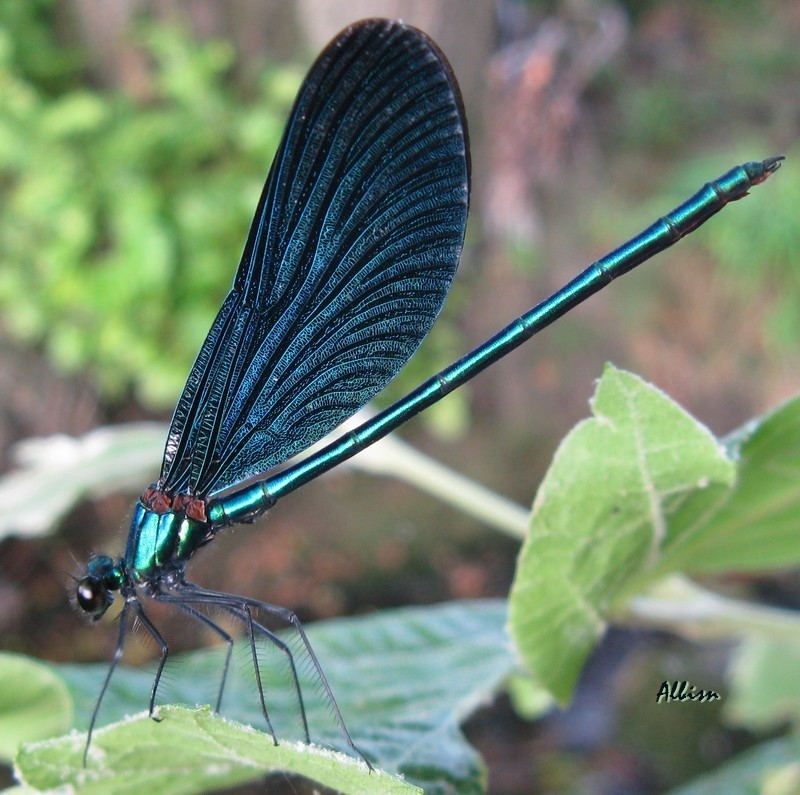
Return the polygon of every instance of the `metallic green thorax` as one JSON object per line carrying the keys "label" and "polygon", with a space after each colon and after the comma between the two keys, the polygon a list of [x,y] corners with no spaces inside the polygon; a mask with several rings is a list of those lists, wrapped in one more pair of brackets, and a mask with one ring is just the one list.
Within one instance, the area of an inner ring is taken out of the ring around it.
{"label": "metallic green thorax", "polygon": [[135,505],[124,558],[125,568],[133,581],[141,583],[156,578],[166,570],[178,568],[188,560],[197,548],[213,537],[209,523],[186,517],[182,511],[173,511],[158,513],[147,507],[139,500]]}

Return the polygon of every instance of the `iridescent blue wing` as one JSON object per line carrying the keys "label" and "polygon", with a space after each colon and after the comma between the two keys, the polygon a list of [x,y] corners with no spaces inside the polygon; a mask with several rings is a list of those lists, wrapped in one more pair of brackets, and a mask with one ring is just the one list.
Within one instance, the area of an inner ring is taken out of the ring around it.
{"label": "iridescent blue wing", "polygon": [[389,20],[368,20],[347,28],[323,50],[302,85],[263,191],[233,285],[197,357],[173,417],[162,466],[161,485],[166,492],[211,495],[263,473],[316,442],[360,408],[394,377],[426,336],[442,306],[460,256],[467,215],[469,170],[466,124],[456,81],[440,49],[419,30]]}

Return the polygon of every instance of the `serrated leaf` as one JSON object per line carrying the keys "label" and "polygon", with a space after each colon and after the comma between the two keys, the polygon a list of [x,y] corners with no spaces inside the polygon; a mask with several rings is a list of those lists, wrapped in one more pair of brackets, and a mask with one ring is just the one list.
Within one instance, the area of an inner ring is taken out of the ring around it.
{"label": "serrated leaf", "polygon": [[672,542],[668,518],[688,496],[698,491],[713,491],[710,501],[717,502],[733,482],[736,467],[710,432],[662,393],[637,377],[607,366],[592,401],[593,418],[578,424],[561,444],[534,503],[529,536],[519,558],[510,604],[510,631],[524,660],[535,675],[560,701],[567,701],[588,653],[605,630],[607,617],[616,601],[658,565],[663,546]]}
{"label": "serrated leaf", "polygon": [[236,785],[279,771],[300,774],[345,793],[421,793],[419,789],[380,771],[370,771],[364,763],[347,756],[314,746],[288,742],[275,746],[250,727],[228,721],[212,714],[208,707],[193,710],[172,706],[158,709],[161,723],[156,723],[144,713],[96,732],[86,768],[82,766],[85,738],[78,733],[28,746],[16,758],[16,773],[24,784],[42,791],[68,786],[87,795],[113,793],[136,795],[142,792],[168,792],[172,795],[188,795]]}
{"label": "serrated leaf", "polygon": [[[309,638],[322,663],[355,741],[376,766],[403,776],[431,793],[454,793],[476,795],[485,791],[485,771],[482,761],[465,740],[458,725],[479,706],[490,700],[516,665],[504,628],[506,609],[502,601],[451,603],[437,606],[387,611],[361,618],[324,622],[308,627]],[[172,657],[158,701],[206,704],[214,698],[224,656],[217,649]],[[241,658],[235,654],[222,706],[222,715],[259,728],[266,728],[256,700],[248,647],[241,643]],[[261,670],[271,718],[282,741],[300,739],[299,715],[289,682],[263,649]],[[100,717],[101,724],[142,710],[152,683],[152,671],[122,668],[114,674]],[[107,666],[58,666],[75,700],[81,728],[85,728]],[[299,665],[313,742],[339,749],[345,744],[324,700],[314,700],[315,682],[303,675],[303,664]],[[47,746],[30,749],[21,768],[28,783],[36,766],[49,767]],[[180,726],[174,738],[168,720],[151,727],[165,743],[182,744]],[[72,739],[69,760],[80,768],[79,739]],[[253,733],[263,746],[271,746],[271,736],[261,732]],[[250,767],[251,778],[261,775],[262,767]],[[213,727],[214,716],[207,716],[201,725]],[[157,779],[158,787],[169,773],[165,768]],[[313,777],[311,769],[297,771]]]}
{"label": "serrated leaf", "polygon": [[0,744],[0,759],[10,761],[21,744],[57,735],[69,729],[73,716],[73,704],[65,683],[49,667],[22,655],[0,652]]}

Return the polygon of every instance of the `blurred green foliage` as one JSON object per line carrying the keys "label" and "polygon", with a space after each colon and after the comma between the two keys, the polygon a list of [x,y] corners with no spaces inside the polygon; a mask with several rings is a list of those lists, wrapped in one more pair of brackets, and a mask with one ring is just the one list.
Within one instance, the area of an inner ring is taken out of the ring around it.
{"label": "blurred green foliage", "polygon": [[[58,40],[52,0],[22,3],[0,3],[0,257],[0,319],[2,330],[27,344],[40,346],[61,371],[90,373],[107,399],[133,395],[151,409],[171,406],[232,277],[260,189],[301,74],[286,67],[264,66],[259,81],[246,92],[230,79],[235,54],[225,42],[200,42],[179,28],[139,27],[138,42],[151,62],[146,100],[90,87],[83,52]],[[697,147],[717,118],[747,123],[776,115],[770,98],[790,92],[800,59],[799,49],[774,48],[770,14],[751,9],[747,41],[739,37],[742,15],[719,16],[720,25],[700,26],[713,58],[705,59],[706,69],[684,59],[659,80],[660,67],[647,79],[635,68],[608,71],[595,87],[613,83],[613,134],[624,157],[650,161]],[[800,232],[790,215],[800,198],[795,182],[783,175],[770,184],[771,199],[747,207],[737,224],[711,225],[704,239],[722,265],[744,275],[745,292],[767,281],[778,296],[769,335],[778,347],[791,347],[800,332],[800,285],[796,279]],[[386,397],[396,397],[465,351],[458,330],[442,323]],[[756,142],[732,155],[722,140],[719,163],[690,158],[676,178],[675,201],[697,190],[698,183],[725,170],[743,153],[745,159],[772,154],[772,146]],[[632,232],[629,210],[605,200],[596,203],[601,227],[612,245]],[[466,399],[455,395],[430,418],[455,435],[465,424]],[[743,134],[726,121],[720,132],[734,143]],[[670,202],[658,195],[651,206],[656,217]],[[536,253],[510,251],[513,260],[534,258]],[[457,308],[460,297],[456,286],[447,310]],[[631,15],[647,4],[626,3]],[[764,86],[783,86],[785,91],[765,93]],[[785,222],[775,223],[775,211],[786,214]],[[641,185],[652,196],[651,179]]]}
{"label": "blurred green foliage", "polygon": [[[786,154],[785,172],[771,181],[769,187],[773,191],[768,200],[759,202],[746,201],[737,207],[737,223],[714,225],[705,242],[723,272],[734,279],[745,307],[752,305],[756,297],[765,293],[770,296],[770,309],[765,318],[764,343],[766,349],[778,355],[797,352],[800,335],[800,226],[797,222],[797,208],[800,204],[800,182],[794,178],[796,161],[800,153],[800,148],[793,146]],[[774,153],[766,151],[763,145],[753,144],[748,146],[750,157]]]}
{"label": "blurred green foliage", "polygon": [[671,199],[652,194],[660,162],[674,175],[663,184],[675,203],[694,192],[703,182],[744,161],[785,153],[787,160],[780,174],[769,183],[768,195],[726,211],[726,223],[711,223],[687,245],[704,245],[726,277],[726,283],[740,291],[745,312],[761,297],[769,296],[770,306],[763,331],[764,349],[778,357],[797,350],[800,333],[800,231],[795,218],[800,198],[800,183],[795,177],[798,152],[794,106],[785,99],[795,93],[800,63],[800,49],[793,45],[787,5],[782,10],[751,0],[738,4],[717,2],[684,6],[681,12],[665,3],[629,0],[622,4],[635,24],[651,14],[646,31],[638,29],[625,50],[592,87],[606,100],[603,112],[614,143],[611,151],[629,172],[641,175],[629,210],[614,201],[596,207],[597,228],[613,230],[612,238],[630,231],[630,215],[643,224],[663,211]]}
{"label": "blurred green foliage", "polygon": [[[797,341],[800,336],[800,227],[796,222],[796,209],[800,204],[800,182],[793,178],[794,165],[800,153],[796,146],[786,152],[787,159],[782,168],[768,184],[768,194],[739,202],[727,211],[729,223],[709,223],[702,235],[691,239],[690,245],[701,245],[708,251],[734,294],[739,296],[743,321],[748,323],[746,314],[761,297],[768,297],[769,311],[764,314],[760,331],[765,352],[780,358],[797,351]],[[677,168],[667,187],[676,204],[695,190],[712,175],[720,175],[735,164],[780,153],[771,150],[768,143],[749,137],[730,151],[693,158]],[[643,217],[655,217],[665,200],[663,196],[644,202]]]}
{"label": "blurred green foliage", "polygon": [[[230,80],[235,55],[230,46],[220,41],[199,42],[183,29],[148,24],[138,27],[137,42],[152,64],[146,101],[118,91],[90,89],[83,52],[56,40],[52,0],[37,0],[29,4],[0,4],[0,180],[0,302],[1,330],[24,344],[39,347],[62,373],[89,373],[105,400],[123,399],[131,394],[149,410],[167,409],[173,405],[201,343],[230,284],[265,177],[303,73],[301,69],[273,65],[247,71],[261,75],[258,83],[245,90]],[[394,399],[463,352],[454,330],[443,323],[384,399]],[[454,399],[429,415],[438,432],[456,436],[466,422],[464,399]]]}
{"label": "blurred green foliage", "polygon": [[148,99],[138,101],[124,93],[87,89],[80,53],[57,42],[51,31],[51,2],[0,5],[0,180],[0,258],[0,311],[5,331],[28,344],[41,345],[53,363],[64,372],[90,371],[104,394],[113,398],[131,387],[139,400],[154,408],[173,402],[232,275],[273,153],[300,77],[288,67],[266,67],[247,102],[228,78],[235,57],[230,47],[218,42],[199,43],[177,28],[143,27],[138,38],[152,64]]}

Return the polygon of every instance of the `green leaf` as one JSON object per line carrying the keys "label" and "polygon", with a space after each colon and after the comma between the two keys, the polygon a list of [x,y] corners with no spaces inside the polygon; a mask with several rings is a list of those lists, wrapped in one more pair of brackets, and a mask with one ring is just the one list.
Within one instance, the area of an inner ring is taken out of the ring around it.
{"label": "green leaf", "polygon": [[54,139],[87,132],[93,135],[107,118],[108,109],[105,103],[96,95],[84,90],[76,90],[60,97],[54,101],[45,109],[41,119],[42,132],[46,137]]}
{"label": "green leaf", "polygon": [[736,649],[730,671],[731,694],[725,704],[725,715],[727,720],[737,725],[747,727],[755,731],[770,731],[778,729],[788,720],[800,726],[800,643],[793,644],[766,638],[749,637]]}
{"label": "green leaf", "polygon": [[737,464],[736,487],[725,502],[711,515],[702,515],[697,494],[670,521],[670,529],[675,541],[665,552],[660,567],[664,571],[684,569],[691,572],[757,571],[773,567],[787,567],[800,563],[800,536],[797,519],[800,510],[800,398],[794,398],[768,414],[752,422],[725,440],[729,455]]}
{"label": "green leaf", "polygon": [[[308,627],[308,635],[323,666],[352,735],[361,750],[379,767],[424,787],[426,793],[454,793],[476,795],[485,791],[485,766],[458,729],[461,722],[496,693],[516,665],[504,627],[507,609],[502,601],[452,603],[431,607],[386,611],[367,617],[324,622]],[[169,711],[167,721],[116,725],[107,734],[113,747],[132,730],[147,746],[149,733],[174,751],[175,766],[168,769],[169,756],[147,786],[158,791],[173,791],[171,775],[184,771],[183,750],[202,732],[228,732],[228,724],[212,714]],[[203,705],[214,699],[222,670],[223,650],[219,648],[170,658],[158,701]],[[282,657],[265,647],[260,648],[261,671],[271,719],[283,745],[302,738],[298,709]],[[223,716],[260,728],[266,728],[257,703],[247,644],[239,643],[231,666],[222,706]],[[61,777],[89,776],[80,767],[85,733],[48,744],[28,748],[17,762],[26,783],[41,780],[33,777],[57,765]],[[100,723],[142,711],[152,683],[152,670],[120,668],[115,674],[101,710]],[[343,738],[326,701],[316,697],[320,691],[301,655],[296,655],[313,743],[346,750]],[[58,666],[75,700],[79,728],[85,729],[107,666]],[[266,758],[242,749],[243,767],[230,772],[240,782],[246,769],[251,779],[264,774]],[[304,765],[310,752],[291,755],[291,770],[313,778],[318,775],[317,759]],[[129,779],[125,770],[113,770],[120,780],[102,778],[106,791],[115,791]],[[248,738],[271,752],[271,736],[248,728]],[[192,748],[203,757],[198,766],[220,762],[212,744],[207,752]],[[105,747],[100,743],[92,758],[105,766]],[[365,791],[340,781],[334,785],[346,792]],[[290,763],[270,756],[269,765]],[[108,768],[117,766],[117,756]]]}
{"label": "green leaf", "polygon": [[658,564],[661,548],[671,540],[667,518],[691,492],[706,491],[717,502],[734,481],[735,467],[713,436],[665,395],[635,376],[607,366],[591,403],[595,418],[581,422],[561,444],[535,500],[529,535],[521,553],[511,594],[510,631],[527,665],[558,700],[567,701],[587,655],[606,628],[606,618],[620,598]]}
{"label": "green leaf", "polygon": [[530,721],[535,721],[551,710],[554,704],[551,695],[533,680],[530,676],[520,672],[511,676],[507,685],[508,694],[511,700],[514,709],[519,716]]}
{"label": "green leaf", "polygon": [[800,738],[777,740],[762,744],[753,749],[739,755],[710,775],[703,776],[690,785],[671,790],[669,795],[754,795],[795,795],[800,789]]}
{"label": "green leaf", "polygon": [[[84,369],[107,397],[119,397],[133,387],[137,397],[154,405],[172,405],[230,279],[272,155],[280,139],[288,105],[278,82],[261,82],[245,97],[229,79],[230,45],[222,41],[199,42],[177,27],[150,26],[143,52],[152,57],[151,93],[139,100],[124,92],[86,90],[73,56],[52,37],[51,2],[34,19],[12,22],[0,13],[0,94],[0,165],[2,169],[0,243],[4,267],[0,276],[0,305],[5,331],[45,352],[56,366],[70,373]],[[205,205],[210,223],[186,225],[182,210],[188,199]],[[199,335],[185,341],[180,330],[186,313],[201,313],[205,319]],[[54,61],[46,70],[29,70],[25,65],[30,57]],[[264,123],[250,123],[249,138],[240,134],[243,123],[255,117]],[[220,262],[230,262],[229,275],[220,281]],[[286,69],[272,65],[264,70],[279,77]],[[37,29],[36,44],[28,36]]]}
{"label": "green leaf", "polygon": [[363,762],[319,747],[290,742],[276,746],[250,727],[230,722],[212,714],[209,707],[192,710],[175,706],[159,708],[160,724],[143,714],[96,732],[86,769],[82,765],[84,737],[76,734],[27,746],[16,759],[17,776],[28,786],[44,791],[67,785],[86,794],[164,792],[184,795],[237,785],[274,772],[296,773],[343,792],[376,793],[420,793],[419,789],[380,771],[371,772]]}
{"label": "green leaf", "polygon": [[73,704],[65,683],[48,667],[22,655],[7,653],[0,653],[0,736],[0,760],[11,761],[21,744],[57,735],[69,729],[73,716]]}
{"label": "green leaf", "polygon": [[[607,366],[591,404],[595,417],[579,424],[561,444],[534,503],[529,536],[520,555],[510,603],[510,630],[530,671],[562,702],[568,700],[586,657],[605,630],[607,619],[621,614],[634,596],[646,593],[671,574],[739,569],[754,571],[800,563],[800,541],[796,520],[800,506],[800,398],[795,398],[721,442],[661,392],[636,377]],[[682,602],[679,606],[691,616],[692,608]]]}

